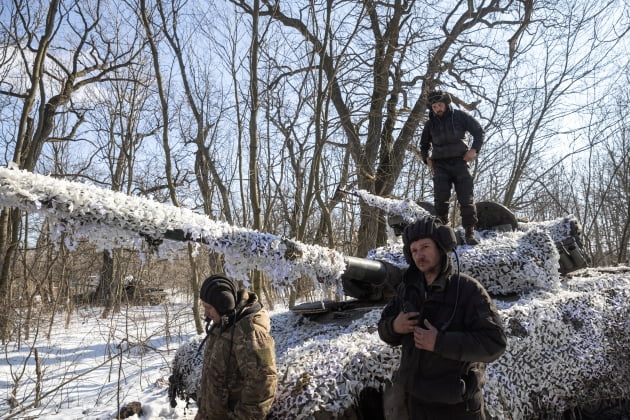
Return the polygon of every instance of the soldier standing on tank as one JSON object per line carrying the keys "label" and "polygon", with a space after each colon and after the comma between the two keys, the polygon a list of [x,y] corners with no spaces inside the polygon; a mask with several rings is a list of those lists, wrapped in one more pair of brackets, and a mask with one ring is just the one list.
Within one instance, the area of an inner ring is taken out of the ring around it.
{"label": "soldier standing on tank", "polygon": [[[474,235],[475,226],[478,220],[474,202],[473,179],[469,164],[476,159],[483,145],[485,133],[478,121],[467,113],[458,109],[453,109],[451,96],[446,92],[438,90],[428,94],[429,118],[423,128],[420,144],[420,151],[423,161],[431,170],[433,174],[434,194],[434,203],[436,215],[444,225],[448,224],[448,213],[451,194],[451,186],[454,186],[461,213],[462,225],[465,230],[465,240],[468,245],[477,245],[478,242]],[[470,133],[474,139],[469,147],[466,133]]]}

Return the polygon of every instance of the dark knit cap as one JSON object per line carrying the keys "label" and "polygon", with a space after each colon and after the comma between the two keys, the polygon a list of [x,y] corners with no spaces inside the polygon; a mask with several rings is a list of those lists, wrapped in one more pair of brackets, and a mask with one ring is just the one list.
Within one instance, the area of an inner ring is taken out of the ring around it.
{"label": "dark knit cap", "polygon": [[239,286],[237,282],[222,275],[218,274],[208,277],[203,283],[200,290],[200,296],[201,300],[213,306],[218,313],[222,316],[228,314],[235,309],[238,290]]}
{"label": "dark knit cap", "polygon": [[430,107],[433,103],[441,102],[447,105],[451,103],[452,101],[450,94],[444,91],[440,90],[436,90],[431,92],[430,92],[427,97],[428,106]]}

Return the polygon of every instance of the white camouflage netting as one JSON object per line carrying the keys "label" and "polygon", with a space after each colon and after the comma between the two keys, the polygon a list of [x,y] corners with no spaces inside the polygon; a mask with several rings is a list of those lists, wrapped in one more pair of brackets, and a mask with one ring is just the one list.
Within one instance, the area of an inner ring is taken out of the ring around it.
{"label": "white camouflage netting", "polygon": [[419,205],[414,200],[408,199],[402,200],[385,198],[370,193],[365,190],[359,190],[355,193],[363,201],[369,205],[380,209],[391,215],[400,215],[406,223],[411,223],[421,217],[430,215],[430,213]]}
{"label": "white camouflage netting", "polygon": [[0,206],[15,207],[47,217],[58,238],[63,236],[66,247],[73,249],[79,239],[85,239],[94,244],[102,250],[118,248],[135,249],[143,252],[142,257],[166,258],[186,249],[187,241],[163,240],[158,247],[148,246],[145,237],[161,240],[166,231],[179,229],[197,241],[195,246],[206,246],[213,251],[224,255],[226,273],[248,284],[248,271],[254,269],[262,270],[271,280],[272,285],[279,287],[292,286],[295,280],[306,277],[321,283],[341,296],[342,292],[340,277],[345,269],[344,255],[331,249],[315,245],[311,245],[213,220],[204,215],[186,209],[163,204],[147,199],[99,188],[82,183],[60,180],[22,170],[0,167]]}
{"label": "white camouflage netting", "polygon": [[[547,289],[555,287],[560,280],[559,254],[555,244],[571,236],[571,227],[579,221],[572,215],[550,221],[519,224],[518,231],[512,232],[478,231],[479,244],[475,246],[462,245],[457,247],[453,260],[454,267],[458,267],[456,255],[459,259],[459,267],[461,272],[471,275],[482,283],[491,294],[500,295],[525,292],[537,289]],[[356,194],[369,205],[381,209],[389,214],[395,214],[410,222],[429,213],[411,200],[399,200],[380,197],[361,190]],[[397,238],[389,241],[388,245],[370,251],[366,258],[388,261],[400,267],[407,267],[402,250],[402,240]]]}
{"label": "white camouflage netting", "polygon": [[[494,419],[524,419],[545,414],[559,414],[584,402],[630,397],[630,317],[630,274],[603,274],[591,269],[548,291],[535,291],[513,302],[496,301],[506,327],[508,346],[505,354],[488,366],[485,393],[488,412]],[[324,412],[333,418],[343,415],[345,410],[355,405],[362,390],[369,387],[382,390],[389,384],[398,364],[399,348],[388,346],[379,339],[375,329],[382,309],[373,309],[347,327],[331,324],[320,324],[287,312],[272,315],[272,332],[276,342],[279,382],[277,396],[272,411],[273,419],[300,419],[313,418],[315,412]],[[199,341],[197,337],[188,344],[196,351]],[[192,377],[199,381],[197,372]]]}
{"label": "white camouflage netting", "polygon": [[598,273],[595,269],[580,271],[580,277],[574,277],[561,287],[548,291],[536,291],[511,304],[503,304],[500,310],[508,335],[508,345],[506,353],[499,359],[488,366],[488,382],[485,387],[486,400],[490,414],[499,419],[519,419],[553,413],[558,414],[587,402],[630,398],[630,268],[626,267],[626,275]]}
{"label": "white camouflage netting", "polygon": [[[489,293],[497,295],[506,295],[512,293],[520,293],[537,289],[548,289],[557,285],[560,280],[559,271],[559,255],[554,243],[547,231],[534,226],[531,230],[525,231],[498,233],[481,238],[477,246],[459,246],[455,251],[457,255],[452,257],[454,267],[458,267],[458,259],[461,272],[468,274],[475,278],[485,286]],[[402,250],[402,241],[398,239],[387,246],[370,251],[367,258],[371,259],[388,261],[400,267],[407,267]],[[560,219],[550,226],[564,225],[564,219]]]}

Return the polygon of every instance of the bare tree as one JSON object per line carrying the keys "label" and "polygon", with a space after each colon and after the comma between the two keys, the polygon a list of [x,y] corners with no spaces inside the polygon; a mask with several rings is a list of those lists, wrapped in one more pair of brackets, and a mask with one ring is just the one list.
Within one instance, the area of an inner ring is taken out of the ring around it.
{"label": "bare tree", "polygon": [[[338,28],[327,28],[321,32],[319,22],[325,22],[325,18],[313,17],[311,21],[299,14],[301,7],[297,5],[284,8],[277,2],[263,1],[260,16],[267,17],[300,34],[311,46],[313,53],[319,56],[329,87],[329,95],[356,171],[357,187],[381,195],[388,195],[393,191],[401,171],[407,149],[424,117],[427,91],[449,79],[459,78],[465,86],[467,75],[456,61],[468,48],[484,46],[470,43],[466,40],[474,30],[491,30],[496,25],[504,29],[513,26],[522,31],[517,3],[492,1],[475,8],[471,3],[459,2],[450,10],[439,10],[415,1],[406,2],[398,1],[383,3],[368,1],[345,2],[339,9],[331,9],[334,16],[340,13],[344,16]],[[361,205],[361,223],[357,234],[362,238],[357,251],[362,254],[385,239],[385,228],[381,213],[366,205]],[[244,0],[230,0],[245,12],[252,15],[253,7]],[[326,33],[335,33],[335,45],[327,49],[322,40]],[[401,122],[400,107],[409,111]],[[310,10],[318,10],[314,2],[309,2]],[[425,63],[418,63],[420,53]],[[329,2],[324,4],[332,8],[335,3]],[[525,9],[531,7],[530,2],[525,2]],[[425,34],[416,28],[426,29]],[[439,32],[430,32],[437,27]],[[516,15],[516,19],[506,17]]]}
{"label": "bare tree", "polygon": [[[574,2],[559,10],[539,6],[534,12],[534,19],[545,17],[543,25],[534,24],[538,31],[524,34],[520,39],[517,52],[517,61],[511,64],[511,73],[506,74],[497,92],[492,126],[488,127],[488,144],[483,153],[478,171],[479,187],[478,192],[490,199],[498,201],[510,208],[534,214],[546,205],[544,188],[548,186],[549,176],[562,162],[573,159],[583,148],[578,145],[571,145],[572,138],[579,138],[578,133],[589,129],[588,124],[593,122],[588,116],[589,103],[599,102],[605,93],[596,93],[595,85],[606,86],[614,75],[609,59],[624,56],[620,43],[629,30],[627,26],[601,24],[617,14],[616,2],[608,2],[595,10],[585,3]],[[621,31],[612,29],[617,26]]]}
{"label": "bare tree", "polygon": [[[99,147],[96,154],[104,165],[103,171],[106,175],[107,184],[110,189],[128,194],[135,193],[135,170],[138,150],[140,149],[145,138],[153,136],[159,127],[151,123],[146,112],[151,110],[147,105],[150,94],[147,86],[151,83],[144,75],[142,67],[128,67],[125,74],[118,75],[117,80],[94,97],[104,97],[92,112],[91,124],[94,128],[95,142]],[[118,251],[104,251],[101,273],[95,295],[96,300],[105,303],[104,318],[110,310],[119,311],[124,272],[117,270]]]}
{"label": "bare tree", "polygon": [[[250,197],[250,204],[252,216],[252,227],[256,230],[261,230],[262,222],[258,165],[259,150],[258,129],[259,96],[258,77],[258,64],[260,43],[259,38],[259,22],[260,0],[253,0],[252,19],[252,30],[251,41],[249,49],[249,57],[250,63],[249,68],[250,74],[249,85],[250,107],[249,130],[249,153],[248,178]],[[253,272],[253,291],[261,296],[262,284],[262,278],[260,272]]]}
{"label": "bare tree", "polygon": [[[122,43],[120,28],[101,6],[100,0],[82,1],[53,0],[45,6],[35,7],[27,1],[12,2],[11,19],[2,25],[2,32],[8,34],[8,44],[2,47],[18,52],[7,57],[6,65],[22,72],[26,77],[10,82],[3,82],[0,89],[0,96],[12,99],[11,104],[20,108],[19,121],[13,134],[14,142],[8,144],[13,153],[12,160],[21,169],[34,170],[45,143],[53,141],[66,141],[72,138],[77,128],[84,120],[85,110],[73,100],[84,87],[110,79],[113,71],[127,66],[134,62],[142,47],[132,40]],[[19,211],[3,209],[0,215],[0,295],[4,298],[8,294],[8,281],[11,277],[11,262],[17,245],[20,215]],[[61,112],[74,115],[70,130],[66,132],[55,132],[57,120]]]}
{"label": "bare tree", "polygon": [[[587,170],[580,173],[582,189],[585,212],[585,232],[589,241],[594,263],[598,265],[628,264],[630,253],[630,158],[627,152],[630,146],[630,138],[628,106],[630,102],[630,92],[627,86],[628,78],[626,71],[621,86],[625,86],[612,92],[608,98],[610,105],[605,111],[599,108],[600,121],[598,127],[590,133],[601,143],[601,147],[594,149],[588,162]],[[603,142],[599,139],[603,137]]]}
{"label": "bare tree", "polygon": [[[157,15],[156,11],[149,8],[146,0],[141,0],[138,13],[143,27],[151,53],[152,63],[156,81],[159,100],[162,125],[161,140],[164,152],[166,187],[171,203],[177,207],[181,205],[176,192],[177,178],[173,174],[173,163],[170,135],[171,125],[170,102],[160,63],[160,47],[159,36],[161,32],[161,26],[152,23]],[[188,258],[191,268],[190,282],[193,293],[193,311],[196,330],[200,335],[203,331],[202,318],[199,303],[199,296],[200,274],[193,245],[189,243],[188,250]]]}
{"label": "bare tree", "polygon": [[[193,44],[182,40],[190,37],[184,30],[195,31],[195,26],[182,25],[182,13],[185,9],[186,2],[178,2],[170,3],[157,0],[156,4],[159,15],[160,33],[164,36],[177,64],[177,68],[184,94],[182,99],[186,106],[180,109],[181,117],[180,132],[184,142],[193,145],[195,152],[194,171],[201,198],[201,203],[205,214],[213,218],[224,219],[230,224],[234,224],[229,188],[230,179],[222,178],[221,161],[222,153],[215,153],[215,150],[220,148],[216,141],[219,124],[225,111],[220,104],[222,100],[221,89],[212,86],[212,71],[203,68],[210,65],[202,59],[204,54],[197,53],[196,48],[201,41],[197,39]],[[193,290],[198,291],[200,275],[197,270],[198,266],[194,260],[192,247],[189,247],[189,258],[193,272],[191,278]],[[222,266],[219,255],[211,255],[211,270],[217,270]],[[194,307],[196,318],[200,318],[197,303]],[[218,196],[220,204],[217,206],[214,196]]]}

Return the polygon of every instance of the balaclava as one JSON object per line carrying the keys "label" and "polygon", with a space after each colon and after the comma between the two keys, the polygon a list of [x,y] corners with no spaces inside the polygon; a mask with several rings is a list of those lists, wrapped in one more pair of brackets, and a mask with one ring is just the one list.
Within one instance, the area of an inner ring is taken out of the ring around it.
{"label": "balaclava", "polygon": [[200,296],[201,300],[213,306],[218,313],[222,316],[228,315],[235,310],[237,297],[237,293],[239,288],[237,282],[222,275],[217,274],[209,277],[203,282],[200,291]]}

